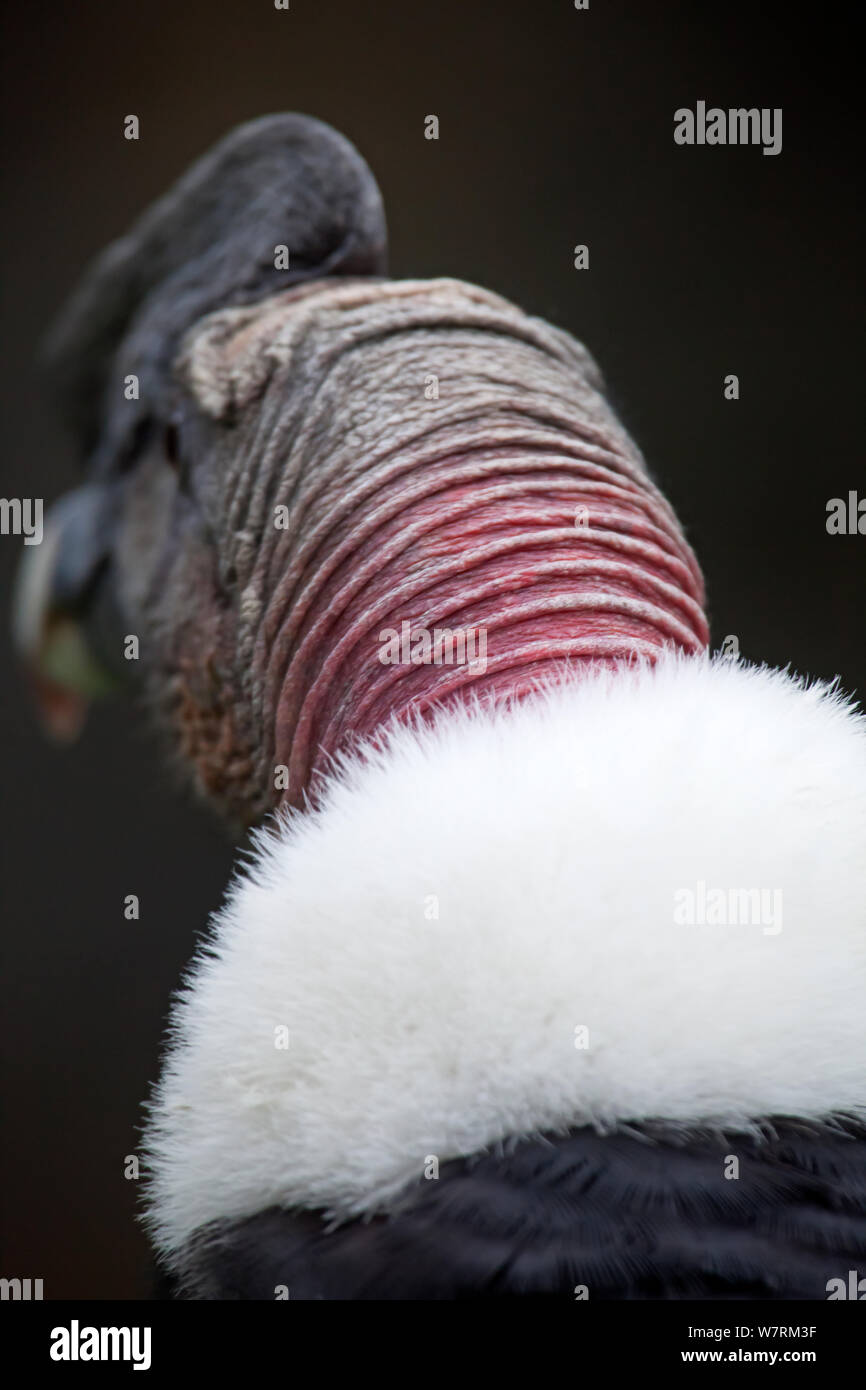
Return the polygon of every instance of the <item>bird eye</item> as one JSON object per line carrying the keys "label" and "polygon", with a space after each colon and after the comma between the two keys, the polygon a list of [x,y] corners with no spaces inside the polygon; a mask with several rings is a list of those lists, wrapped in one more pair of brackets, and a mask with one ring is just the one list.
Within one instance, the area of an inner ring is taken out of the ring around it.
{"label": "bird eye", "polygon": [[180,465],[179,431],[175,422],[170,422],[165,426],[164,435],[164,452],[167,459],[173,468],[179,471]]}
{"label": "bird eye", "polygon": [[126,436],[116,454],[114,461],[114,466],[119,473],[124,473],[133,468],[147,448],[152,439],[154,423],[150,417],[143,417],[136,422],[131,432]]}
{"label": "bird eye", "polygon": [[177,475],[179,489],[184,492],[189,492],[190,474],[187,457],[182,447],[181,434],[178,422],[174,419],[170,419],[163,427],[163,453],[167,462]]}

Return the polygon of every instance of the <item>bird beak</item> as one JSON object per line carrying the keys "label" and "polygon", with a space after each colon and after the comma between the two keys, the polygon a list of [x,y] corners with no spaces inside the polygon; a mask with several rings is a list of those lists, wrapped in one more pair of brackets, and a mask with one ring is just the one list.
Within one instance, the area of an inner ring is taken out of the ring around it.
{"label": "bird beak", "polygon": [[110,495],[104,486],[90,483],[67,494],[47,512],[41,544],[27,547],[19,566],[13,599],[13,635],[45,732],[57,742],[71,742],[80,734],[90,702],[118,687],[119,675],[102,656],[109,598],[104,577],[110,566]]}

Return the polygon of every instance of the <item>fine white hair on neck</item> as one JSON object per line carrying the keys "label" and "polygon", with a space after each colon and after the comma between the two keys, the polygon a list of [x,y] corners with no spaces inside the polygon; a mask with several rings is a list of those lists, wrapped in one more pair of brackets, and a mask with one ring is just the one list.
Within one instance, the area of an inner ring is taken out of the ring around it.
{"label": "fine white hair on neck", "polygon": [[[839,1113],[866,1115],[866,720],[832,686],[809,686],[784,672],[723,661],[671,657],[655,665],[595,673],[544,691],[512,708],[456,710],[429,727],[395,729],[382,749],[342,760],[316,810],[286,818],[257,839],[251,863],[233,886],[173,1013],[173,1043],[149,1122],[150,1226],[167,1255],[212,1219],[240,1218],[273,1205],[324,1208],[340,1218],[377,1208],[422,1173],[426,1159],[471,1154],[506,1138],[585,1125],[603,1128],[647,1120],[747,1129],[780,1114],[817,1122]],[[779,917],[732,920],[708,907],[714,889],[781,893]]]}

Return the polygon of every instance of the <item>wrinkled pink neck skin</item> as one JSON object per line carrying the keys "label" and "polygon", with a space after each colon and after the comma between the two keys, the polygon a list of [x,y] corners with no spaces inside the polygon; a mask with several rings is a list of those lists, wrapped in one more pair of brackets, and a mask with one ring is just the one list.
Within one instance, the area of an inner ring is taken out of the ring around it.
{"label": "wrinkled pink neck skin", "polygon": [[279,752],[282,713],[301,709],[288,717],[290,785],[296,792],[339,751],[371,738],[385,725],[431,716],[444,705],[466,700],[513,701],[587,666],[656,658],[666,647],[697,654],[708,644],[701,575],[668,507],[652,489],[591,460],[534,455],[498,460],[472,453],[425,468],[417,497],[412,496],[413,478],[404,476],[383,487],[359,512],[339,519],[328,546],[337,564],[314,596],[303,639],[289,665],[276,720]]}
{"label": "wrinkled pink neck skin", "polygon": [[[698,654],[708,642],[700,571],[669,504],[650,479],[642,457],[605,400],[601,378],[589,352],[571,336],[476,285],[445,280],[324,283],[206,321],[184,364],[185,378],[205,412],[224,422],[225,453],[209,465],[220,554],[236,573],[239,592],[237,651],[250,701],[251,744],[261,749],[260,776],[268,776],[270,762],[289,768],[287,802],[303,804],[315,779],[339,756],[398,723],[427,720],[449,705],[509,702],[595,666],[656,659],[667,648]],[[287,513],[284,529],[274,526],[275,503]]]}

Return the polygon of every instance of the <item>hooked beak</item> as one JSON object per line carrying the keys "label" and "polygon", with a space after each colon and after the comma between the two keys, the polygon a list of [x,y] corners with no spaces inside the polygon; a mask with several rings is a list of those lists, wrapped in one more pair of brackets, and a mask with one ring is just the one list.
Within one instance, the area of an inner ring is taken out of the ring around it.
{"label": "hooked beak", "polygon": [[[80,733],[91,700],[106,695],[121,684],[122,667],[107,653],[120,651],[116,636],[119,626],[106,576],[111,566],[111,495],[103,484],[87,484],[63,496],[47,513],[41,544],[27,547],[19,565],[13,600],[13,633],[45,732],[57,742],[72,742]],[[115,633],[115,641],[109,641],[109,631]]]}

